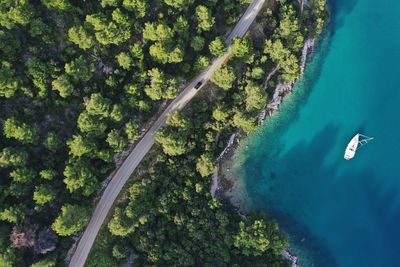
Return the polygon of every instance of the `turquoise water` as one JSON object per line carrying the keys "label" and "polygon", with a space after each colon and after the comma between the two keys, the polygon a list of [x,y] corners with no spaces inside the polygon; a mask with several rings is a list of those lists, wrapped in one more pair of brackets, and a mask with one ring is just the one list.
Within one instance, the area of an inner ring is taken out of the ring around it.
{"label": "turquoise water", "polygon": [[[305,266],[376,267],[400,266],[400,85],[398,81],[400,75],[400,1],[396,0],[332,0],[331,4],[332,20],[323,40],[311,61],[301,82],[296,86],[295,93],[287,99],[280,112],[268,121],[259,132],[252,136],[239,156],[241,164],[239,168],[240,176],[249,197],[248,202],[252,209],[264,209],[279,221]],[[352,161],[343,160],[345,146],[357,131],[376,138],[360,150]]]}

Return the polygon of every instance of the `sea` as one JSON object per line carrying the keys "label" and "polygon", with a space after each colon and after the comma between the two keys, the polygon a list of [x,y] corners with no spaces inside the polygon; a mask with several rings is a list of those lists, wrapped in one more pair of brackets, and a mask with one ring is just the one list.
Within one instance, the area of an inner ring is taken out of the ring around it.
{"label": "sea", "polygon": [[[291,251],[298,256],[300,266],[379,267],[400,267],[400,42],[400,0],[330,0],[329,5],[331,18],[313,54],[309,59],[304,75],[296,85],[293,94],[286,98],[279,112],[274,115],[255,133],[243,142],[235,157],[235,167],[241,187],[236,194],[242,194],[243,206],[250,210],[262,210],[279,222],[281,229],[288,236]],[[375,138],[359,149],[354,159],[348,161],[343,158],[346,145],[357,132]]]}

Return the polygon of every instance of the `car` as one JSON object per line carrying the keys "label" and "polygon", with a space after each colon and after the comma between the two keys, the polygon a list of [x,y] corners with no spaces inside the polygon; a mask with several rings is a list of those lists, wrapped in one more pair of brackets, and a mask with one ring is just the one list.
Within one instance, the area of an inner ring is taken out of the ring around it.
{"label": "car", "polygon": [[198,82],[194,87],[196,90],[200,88],[203,84],[203,80],[202,80]]}

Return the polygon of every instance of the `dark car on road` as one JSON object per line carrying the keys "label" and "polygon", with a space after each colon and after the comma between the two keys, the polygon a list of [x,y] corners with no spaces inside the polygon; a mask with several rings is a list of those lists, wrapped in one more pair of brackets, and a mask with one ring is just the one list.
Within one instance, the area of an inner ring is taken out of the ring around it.
{"label": "dark car on road", "polygon": [[195,89],[199,89],[203,84],[203,80],[199,81],[194,87]]}

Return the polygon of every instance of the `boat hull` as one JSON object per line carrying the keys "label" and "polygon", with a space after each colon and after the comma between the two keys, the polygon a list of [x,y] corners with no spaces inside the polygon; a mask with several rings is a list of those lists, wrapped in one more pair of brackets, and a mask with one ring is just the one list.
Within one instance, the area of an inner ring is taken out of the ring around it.
{"label": "boat hull", "polygon": [[359,142],[359,134],[356,134],[351,140],[348,144],[345,151],[344,155],[344,159],[348,160],[352,159],[355,155]]}

